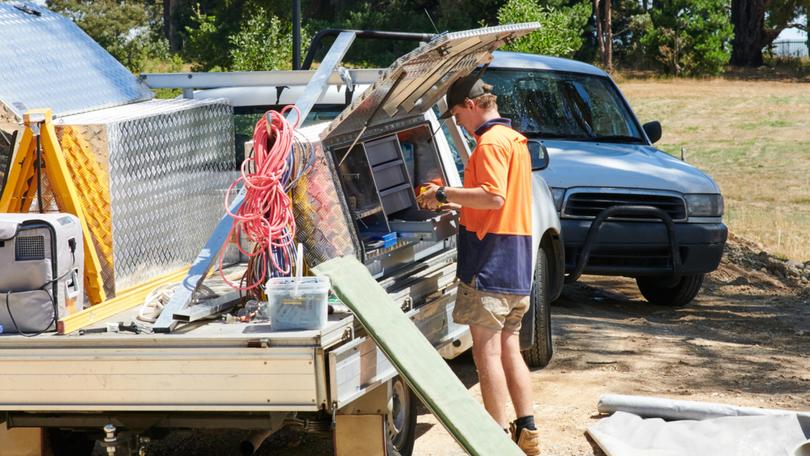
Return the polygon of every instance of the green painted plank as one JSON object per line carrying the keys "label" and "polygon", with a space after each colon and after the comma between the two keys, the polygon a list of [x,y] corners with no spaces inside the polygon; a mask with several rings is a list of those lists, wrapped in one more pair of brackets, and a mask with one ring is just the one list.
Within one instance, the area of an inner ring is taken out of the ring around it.
{"label": "green painted plank", "polygon": [[385,291],[369,273],[365,266],[353,257],[342,257],[327,261],[313,269],[316,274],[329,277],[334,291],[354,313],[366,330],[420,399],[464,449],[472,455],[502,456],[523,454],[516,445],[469,392],[439,354],[413,323],[392,300]]}

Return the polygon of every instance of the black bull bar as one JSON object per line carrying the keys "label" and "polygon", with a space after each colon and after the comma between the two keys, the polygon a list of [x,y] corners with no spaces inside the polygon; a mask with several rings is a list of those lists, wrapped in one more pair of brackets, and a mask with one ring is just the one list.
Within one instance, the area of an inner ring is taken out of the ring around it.
{"label": "black bull bar", "polygon": [[[623,206],[614,206],[604,209],[594,218],[588,231],[574,271],[565,277],[565,283],[575,282],[582,274],[587,264],[592,251],[597,242],[599,232],[604,222],[611,217],[630,216],[637,218],[652,218],[661,220],[665,225],[668,235],[672,265],[671,278],[663,285],[674,286],[680,280],[682,273],[682,265],[679,244],[673,221],[669,214],[659,208],[645,205],[627,205]],[[535,327],[537,309],[532,305],[524,316],[520,336],[520,343],[521,349],[527,349],[533,346],[536,341],[538,331]]]}

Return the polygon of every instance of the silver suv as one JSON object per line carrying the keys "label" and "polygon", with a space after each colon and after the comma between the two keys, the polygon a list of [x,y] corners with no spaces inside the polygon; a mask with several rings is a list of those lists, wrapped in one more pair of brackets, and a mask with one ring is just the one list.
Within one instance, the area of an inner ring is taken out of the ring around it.
{"label": "silver suv", "polygon": [[561,220],[565,251],[567,281],[575,281],[582,273],[634,277],[642,294],[651,303],[676,306],[688,304],[699,292],[704,275],[718,268],[728,231],[722,220],[724,202],[717,184],[702,171],[652,146],[661,136],[661,124],[655,121],[641,125],[613,80],[604,72],[594,66],[572,60],[519,53],[496,52],[483,78],[494,87],[501,114],[513,120],[513,125],[525,135],[540,142],[550,157],[550,166],[541,172],[552,191]]}

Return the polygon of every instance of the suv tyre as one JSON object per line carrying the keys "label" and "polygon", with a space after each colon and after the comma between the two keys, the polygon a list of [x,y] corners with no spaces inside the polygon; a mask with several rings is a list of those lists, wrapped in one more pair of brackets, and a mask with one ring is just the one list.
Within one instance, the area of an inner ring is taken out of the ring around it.
{"label": "suv tyre", "polygon": [[698,293],[702,285],[705,275],[703,274],[698,274],[694,275],[687,275],[680,278],[675,284],[667,283],[670,279],[658,277],[640,277],[636,278],[637,284],[640,291],[647,301],[653,304],[676,307],[684,306],[693,300]]}
{"label": "suv tyre", "polygon": [[527,350],[522,351],[523,357],[529,368],[543,368],[548,364],[553,354],[549,292],[549,273],[548,258],[545,250],[541,247],[538,251],[533,283],[530,297],[531,307],[529,311],[534,311],[534,330],[535,337],[533,345]]}

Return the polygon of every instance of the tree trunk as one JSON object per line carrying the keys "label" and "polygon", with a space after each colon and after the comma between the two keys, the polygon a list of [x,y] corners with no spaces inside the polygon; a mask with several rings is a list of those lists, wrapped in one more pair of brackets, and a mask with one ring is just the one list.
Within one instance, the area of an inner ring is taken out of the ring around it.
{"label": "tree trunk", "polygon": [[810,4],[805,6],[805,30],[804,30],[807,35],[806,44],[808,52],[808,56],[810,56]]}
{"label": "tree trunk", "polygon": [[734,35],[731,63],[736,66],[746,66],[755,67],[763,65],[762,49],[765,43],[764,22],[765,11],[763,0],[731,0],[731,20],[734,27]]}
{"label": "tree trunk", "polygon": [[612,0],[605,0],[605,18],[604,27],[606,35],[605,44],[605,58],[606,62],[605,65],[608,72],[612,73],[613,69],[612,60],[612,42],[613,38],[612,29]]}
{"label": "tree trunk", "polygon": [[164,35],[168,41],[172,51],[179,51],[181,47],[181,40],[178,32],[177,21],[175,14],[178,5],[181,0],[163,0],[163,27]]}
{"label": "tree trunk", "polygon": [[604,42],[602,28],[602,21],[600,7],[600,0],[594,0],[594,12],[596,32],[597,48],[599,55],[601,61],[604,66],[605,63]]}

